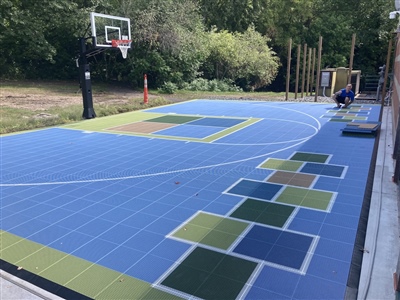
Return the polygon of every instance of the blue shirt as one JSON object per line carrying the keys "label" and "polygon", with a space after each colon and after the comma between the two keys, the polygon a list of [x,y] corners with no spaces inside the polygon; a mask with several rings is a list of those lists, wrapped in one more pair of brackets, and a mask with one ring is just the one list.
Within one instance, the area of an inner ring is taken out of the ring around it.
{"label": "blue shirt", "polygon": [[346,89],[347,88],[344,88],[339,91],[341,92],[339,96],[340,97],[344,98],[348,97],[351,101],[354,101],[355,95],[353,91],[351,89],[347,94]]}

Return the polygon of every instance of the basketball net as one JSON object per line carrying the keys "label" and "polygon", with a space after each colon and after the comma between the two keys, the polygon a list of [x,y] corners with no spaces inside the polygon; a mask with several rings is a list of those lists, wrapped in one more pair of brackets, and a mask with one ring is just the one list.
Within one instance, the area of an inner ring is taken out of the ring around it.
{"label": "basketball net", "polygon": [[123,58],[126,59],[127,57],[128,48],[129,50],[131,47],[131,40],[112,40],[112,47],[117,48],[119,48],[121,52]]}

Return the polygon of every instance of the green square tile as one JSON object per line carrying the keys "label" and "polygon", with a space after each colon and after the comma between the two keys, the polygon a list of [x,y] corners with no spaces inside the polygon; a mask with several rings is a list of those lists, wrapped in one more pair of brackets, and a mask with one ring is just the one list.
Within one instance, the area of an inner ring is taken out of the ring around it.
{"label": "green square tile", "polygon": [[30,241],[21,241],[17,243],[13,243],[12,245],[2,249],[1,254],[1,258],[6,261],[16,265],[19,266],[21,260],[22,260],[27,257],[33,253],[41,250],[44,246]]}
{"label": "green square tile", "polygon": [[[154,299],[161,300],[175,300],[184,299],[179,297],[165,292],[154,288],[151,288],[145,295],[145,296],[140,298],[140,299],[147,300],[156,300]],[[132,299],[132,295],[131,298],[118,298],[121,299]],[[111,299],[113,298],[109,298],[107,299]]]}
{"label": "green square tile", "polygon": [[289,216],[278,215],[265,212],[258,217],[256,221],[258,223],[269,225],[277,227],[282,227],[286,222]]}
{"label": "green square tile", "polygon": [[108,286],[120,278],[120,273],[111,270],[98,265],[93,265],[82,273],[77,276],[65,285],[67,287],[80,293],[93,298],[104,290],[105,287]]}
{"label": "green square tile", "polygon": [[240,207],[239,207],[229,216],[243,220],[254,221],[259,217],[262,212],[262,210],[257,210]]}
{"label": "green square tile", "polygon": [[309,190],[306,196],[307,199],[314,199],[318,200],[329,201],[332,199],[333,193],[329,192],[313,190]]}
{"label": "green square tile", "polygon": [[269,159],[261,165],[261,168],[265,168],[279,170],[293,171],[294,172],[296,171],[302,166],[303,162],[292,161],[288,160],[273,159]]}
{"label": "green square tile", "polygon": [[227,250],[233,243],[237,238],[239,236],[219,231],[213,230],[204,237],[200,242],[202,244],[222,249]]}
{"label": "green square tile", "polygon": [[328,155],[312,153],[298,152],[291,157],[291,160],[304,161],[310,162],[314,162],[325,163],[329,157]]}
{"label": "green square tile", "polygon": [[242,222],[235,220],[227,219],[223,219],[214,229],[213,231],[219,231],[239,236],[248,226],[248,223]]}
{"label": "green square tile", "polygon": [[195,269],[181,263],[165,280],[163,280],[161,284],[168,287],[184,292],[188,294],[194,295],[201,285],[203,285],[207,279],[210,275],[210,273],[201,270]]}
{"label": "green square tile", "polygon": [[212,274],[199,288],[194,294],[194,296],[204,299],[213,299],[217,300],[222,299],[235,299],[243,288],[244,283],[240,282],[221,276],[214,274]]}
{"label": "green square tile", "polygon": [[264,201],[257,200],[249,198],[245,200],[245,202],[240,205],[241,208],[246,208],[254,210],[264,210],[265,208],[266,202]]}
{"label": "green square tile", "polygon": [[181,264],[194,269],[201,270],[207,272],[212,272],[217,265],[223,260],[224,254],[210,250],[199,247],[197,247]]}
{"label": "green square tile", "polygon": [[282,195],[290,195],[301,196],[303,197],[307,195],[309,191],[308,189],[300,188],[296,187],[292,187],[288,186],[289,187],[286,187],[282,193]]}
{"label": "green square tile", "polygon": [[124,275],[120,275],[117,279],[103,289],[100,293],[95,296],[95,299],[144,299],[149,292],[153,289],[149,283],[140,280],[129,276]]}
{"label": "green square tile", "polygon": [[39,273],[39,275],[61,285],[64,285],[83,272],[89,268],[93,264],[89,262],[74,256],[68,255],[63,258],[63,259],[52,265],[47,268]]}
{"label": "green square tile", "polygon": [[329,201],[312,199],[304,199],[300,206],[306,207],[323,210],[327,210],[327,209],[329,205]]}
{"label": "green square tile", "polygon": [[349,120],[347,119],[339,119],[333,118],[328,121],[333,122],[349,122]]}
{"label": "green square tile", "polygon": [[269,203],[269,204],[266,209],[266,212],[273,214],[280,215],[287,217],[290,216],[294,209],[294,207],[275,203]]}
{"label": "green square tile", "polygon": [[223,217],[218,216],[201,212],[191,220],[190,219],[189,224],[191,224],[207,228],[213,228],[223,220]]}
{"label": "green square tile", "polygon": [[303,202],[304,196],[300,196],[284,194],[281,194],[276,200],[276,202],[284,203],[288,204],[297,205],[301,205],[299,204]]}
{"label": "green square tile", "polygon": [[250,277],[257,265],[257,263],[240,258],[228,255],[225,255],[220,263],[213,272],[213,274],[220,275],[239,282],[246,283],[249,277]]}
{"label": "green square tile", "polygon": [[59,251],[56,251],[50,248],[44,247],[38,251],[31,254],[20,261],[18,265],[23,267],[24,269],[36,274],[48,268],[59,261],[60,261],[67,256],[67,254]]}
{"label": "green square tile", "polygon": [[184,224],[179,230],[175,232],[172,236],[186,240],[197,242],[201,241],[211,230],[210,228],[207,228],[195,225],[188,223],[189,224]]}

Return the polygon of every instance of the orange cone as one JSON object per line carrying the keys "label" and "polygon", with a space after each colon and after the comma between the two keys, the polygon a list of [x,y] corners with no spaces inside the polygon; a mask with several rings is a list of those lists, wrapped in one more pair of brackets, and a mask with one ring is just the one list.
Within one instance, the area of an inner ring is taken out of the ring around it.
{"label": "orange cone", "polygon": [[147,76],[145,73],[144,78],[144,104],[147,104],[148,102],[148,89],[147,80]]}

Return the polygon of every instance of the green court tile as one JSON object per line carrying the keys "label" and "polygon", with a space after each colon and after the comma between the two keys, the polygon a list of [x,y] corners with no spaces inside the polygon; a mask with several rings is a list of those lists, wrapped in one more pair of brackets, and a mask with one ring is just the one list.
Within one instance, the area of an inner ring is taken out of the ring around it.
{"label": "green court tile", "polygon": [[261,165],[261,168],[263,168],[279,170],[293,171],[294,172],[298,170],[302,165],[304,163],[300,162],[287,160],[273,159],[269,159]]}
{"label": "green court tile", "polygon": [[313,190],[309,190],[307,194],[307,198],[319,200],[329,201],[332,199],[333,193],[324,191]]}
{"label": "green court tile", "polygon": [[80,258],[68,255],[61,260],[54,264],[39,272],[39,275],[43,277],[59,284],[64,285],[75,277],[83,272],[93,264]]}
{"label": "green court tile", "polygon": [[25,258],[18,262],[18,265],[31,272],[36,273],[43,271],[62,259],[67,256],[67,254],[44,247],[38,251],[33,253]]}
{"label": "green court tile", "polygon": [[227,233],[215,230],[210,232],[200,241],[201,244],[210,246],[226,250],[231,246],[233,242],[237,239],[238,235],[234,235]]}
{"label": "green court tile", "polygon": [[297,152],[289,159],[292,160],[299,161],[314,162],[325,163],[329,157],[329,155],[319,154],[313,153]]}
{"label": "green court tile", "polygon": [[308,189],[293,187],[287,186],[282,193],[284,195],[288,195],[301,196],[303,197],[307,195],[308,194],[310,190]]}
{"label": "green court tile", "polygon": [[219,275],[212,274],[199,288],[194,294],[197,297],[204,299],[213,299],[217,300],[222,299],[236,299],[236,298],[242,289],[245,284]]}
{"label": "green court tile", "polygon": [[282,228],[286,222],[288,218],[288,216],[278,215],[270,213],[264,212],[255,220],[258,223],[269,225]]}
{"label": "green court tile", "polygon": [[[148,300],[156,300],[154,299],[161,300],[173,300],[184,299],[179,297],[154,288],[151,289],[151,290],[142,297],[139,299]],[[128,298],[121,298],[124,299],[130,299]],[[104,298],[107,299],[111,299],[109,298]]]}
{"label": "green court tile", "polygon": [[161,284],[200,298],[209,299],[235,299],[243,288],[258,264],[250,261],[202,248],[196,248]]}
{"label": "green court tile", "polygon": [[309,199],[304,199],[302,203],[301,202],[301,206],[306,207],[323,210],[327,210],[330,201],[323,200]]}
{"label": "green court tile", "polygon": [[164,116],[146,120],[146,122],[156,122],[165,123],[182,124],[199,119],[203,118],[201,117],[184,116],[176,115],[166,115]]}
{"label": "green court tile", "polygon": [[265,206],[267,202],[253,199],[249,198],[248,197],[240,206],[240,208],[252,209],[253,210],[258,211],[262,210],[261,211],[265,209]]}
{"label": "green court tile", "polygon": [[248,227],[248,223],[242,222],[235,220],[228,219],[224,219],[212,230],[214,231],[218,231],[238,236],[239,235]]}
{"label": "green court tile", "polygon": [[28,256],[37,251],[38,251],[44,247],[44,246],[36,243],[30,242],[32,243],[26,243],[22,241],[21,241],[17,243],[13,243],[12,246],[7,247],[7,246],[2,245],[1,258],[2,259],[8,262],[19,266],[19,262]]}
{"label": "green court tile", "polygon": [[367,120],[367,117],[349,117],[345,116],[344,119],[348,121],[351,120]]}
{"label": "green court tile", "polygon": [[115,280],[110,284],[104,287],[95,297],[95,299],[143,299],[146,295],[153,288],[147,283],[129,276],[125,276],[121,275],[120,277]]}
{"label": "green court tile", "polygon": [[295,205],[300,205],[304,199],[304,196],[286,195],[281,194],[276,200],[276,202],[288,204]]}
{"label": "green court tile", "polygon": [[211,230],[210,228],[201,227],[196,225],[188,224],[184,224],[180,229],[173,234],[173,236],[179,238],[190,241],[196,242],[200,242]]}
{"label": "green court tile", "polygon": [[[250,221],[278,227],[282,227],[284,225],[294,209],[294,207],[280,204],[261,201],[251,199],[248,199],[230,215],[233,217]],[[289,201],[294,201],[296,202],[291,204],[300,204],[303,199],[300,197],[296,198],[289,195],[290,197]],[[251,205],[258,208],[256,209],[258,210],[250,209]],[[255,204],[256,201],[260,203]]]}
{"label": "green court tile", "polygon": [[188,222],[191,224],[208,228],[213,228],[219,223],[223,220],[223,217],[218,216],[210,214],[208,214],[200,212],[198,215]]}
{"label": "green court tile", "polygon": [[97,265],[93,265],[88,269],[81,273],[65,285],[67,287],[80,293],[93,298],[101,292],[106,287],[111,283],[119,279],[120,277],[120,273],[111,270]]}

